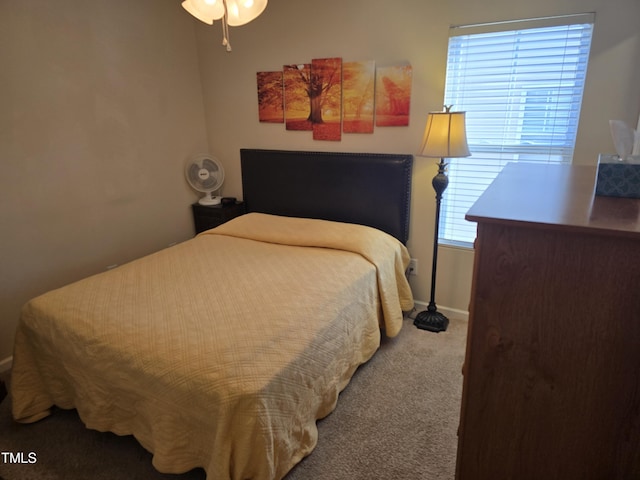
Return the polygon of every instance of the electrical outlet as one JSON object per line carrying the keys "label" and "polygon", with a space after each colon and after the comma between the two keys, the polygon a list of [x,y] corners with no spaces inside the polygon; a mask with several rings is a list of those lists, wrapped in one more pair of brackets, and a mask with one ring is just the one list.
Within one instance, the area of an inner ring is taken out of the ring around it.
{"label": "electrical outlet", "polygon": [[412,258],[409,263],[408,270],[408,274],[411,275],[418,275],[418,260],[414,258]]}

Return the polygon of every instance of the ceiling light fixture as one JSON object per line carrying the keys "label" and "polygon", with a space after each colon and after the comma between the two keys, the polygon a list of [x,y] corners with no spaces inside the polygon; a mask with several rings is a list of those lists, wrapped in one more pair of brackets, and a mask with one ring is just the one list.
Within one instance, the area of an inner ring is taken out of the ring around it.
{"label": "ceiling light fixture", "polygon": [[210,25],[216,20],[222,20],[223,38],[222,44],[228,52],[232,51],[229,39],[229,26],[238,26],[245,25],[259,16],[267,6],[268,0],[184,0],[182,3],[183,8],[192,15],[199,20]]}

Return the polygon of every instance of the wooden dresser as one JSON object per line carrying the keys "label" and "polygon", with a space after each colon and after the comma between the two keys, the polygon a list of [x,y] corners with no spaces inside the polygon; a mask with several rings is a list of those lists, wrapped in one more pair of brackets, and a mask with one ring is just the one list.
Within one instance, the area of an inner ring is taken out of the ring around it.
{"label": "wooden dresser", "polygon": [[596,167],[528,164],[509,164],[465,216],[478,225],[462,398],[456,480],[621,480],[640,479],[640,200],[594,196]]}

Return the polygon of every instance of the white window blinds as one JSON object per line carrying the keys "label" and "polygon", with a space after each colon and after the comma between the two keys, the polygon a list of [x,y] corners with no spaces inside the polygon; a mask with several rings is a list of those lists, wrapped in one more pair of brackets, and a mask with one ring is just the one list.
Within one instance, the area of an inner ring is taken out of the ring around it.
{"label": "white window blinds", "polygon": [[464,214],[508,162],[572,162],[593,27],[593,14],[572,16],[450,28],[450,33],[444,104],[453,105],[452,111],[466,111],[466,128],[471,157],[448,159],[449,186],[443,197],[439,233],[442,242],[470,246],[476,237],[475,224],[464,220]]}

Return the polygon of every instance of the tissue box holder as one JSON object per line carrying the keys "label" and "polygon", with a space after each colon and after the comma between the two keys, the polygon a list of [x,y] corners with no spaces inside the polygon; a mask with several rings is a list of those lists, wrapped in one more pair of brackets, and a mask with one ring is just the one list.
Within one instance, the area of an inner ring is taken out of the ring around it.
{"label": "tissue box holder", "polygon": [[636,156],[633,157],[633,162],[626,161],[622,161],[618,155],[608,154],[599,154],[596,187],[596,195],[605,196],[629,198],[640,198],[640,158]]}

